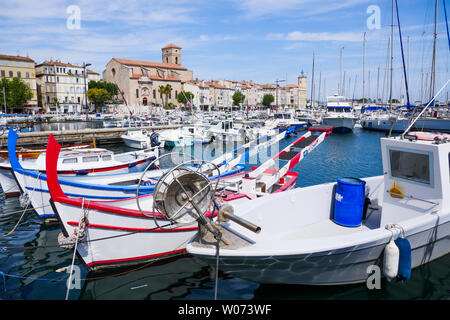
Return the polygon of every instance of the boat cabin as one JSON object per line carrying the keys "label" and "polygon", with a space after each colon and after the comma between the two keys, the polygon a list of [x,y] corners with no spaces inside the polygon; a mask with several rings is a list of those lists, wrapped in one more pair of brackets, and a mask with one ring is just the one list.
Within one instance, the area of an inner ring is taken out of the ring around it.
{"label": "boat cabin", "polygon": [[[92,149],[77,150],[61,151],[58,160],[58,167],[61,167],[65,165],[78,165],[95,164],[109,162],[114,161],[114,152],[105,149],[95,148]],[[45,153],[42,153],[36,161],[37,166],[41,162],[45,165]]]}
{"label": "boat cabin", "polygon": [[327,97],[327,112],[348,113],[352,112],[352,108],[347,98],[343,96],[339,96],[338,94],[335,94],[332,96]]}
{"label": "boat cabin", "polygon": [[421,132],[411,132],[403,138],[399,137],[391,138],[382,138],[381,142],[384,182],[383,212],[395,212],[395,215],[381,215],[381,225],[396,223],[417,214],[417,216],[442,210],[450,210],[450,135],[444,135]]}

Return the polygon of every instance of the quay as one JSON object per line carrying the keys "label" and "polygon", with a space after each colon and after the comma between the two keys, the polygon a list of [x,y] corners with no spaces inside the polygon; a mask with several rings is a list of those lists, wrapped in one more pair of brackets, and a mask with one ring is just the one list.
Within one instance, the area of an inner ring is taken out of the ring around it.
{"label": "quay", "polygon": [[[175,129],[181,126],[179,125],[164,125],[162,126],[149,126],[131,127],[109,128],[98,128],[74,130],[54,131],[21,132],[19,134],[17,146],[28,147],[33,146],[44,145],[47,143],[49,135],[52,134],[59,143],[70,144],[86,143],[101,144],[113,144],[122,142],[121,135],[132,129],[142,129],[150,131],[148,132],[170,129]],[[0,147],[7,147],[7,142],[8,132],[6,131],[0,135]]]}

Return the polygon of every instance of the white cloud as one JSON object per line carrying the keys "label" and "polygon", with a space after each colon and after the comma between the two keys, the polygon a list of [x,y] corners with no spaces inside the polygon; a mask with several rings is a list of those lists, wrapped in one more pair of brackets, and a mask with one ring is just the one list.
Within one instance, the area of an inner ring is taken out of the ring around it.
{"label": "white cloud", "polygon": [[371,2],[371,0],[343,0],[339,1],[319,0],[241,0],[230,0],[235,3],[238,9],[243,13],[242,16],[250,19],[266,17],[268,15],[283,15],[308,16],[317,15],[353,7],[365,3]]}

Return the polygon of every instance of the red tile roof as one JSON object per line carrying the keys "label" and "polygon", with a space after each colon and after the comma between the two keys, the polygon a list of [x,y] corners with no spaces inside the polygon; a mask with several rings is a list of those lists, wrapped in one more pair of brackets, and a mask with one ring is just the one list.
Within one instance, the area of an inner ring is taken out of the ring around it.
{"label": "red tile roof", "polygon": [[181,47],[174,45],[176,44],[171,43],[170,44],[162,48],[163,49],[170,48],[174,48],[181,49]]}
{"label": "red tile roof", "polygon": [[126,59],[112,58],[121,64],[133,66],[152,67],[156,68],[171,69],[188,70],[180,65],[164,63],[147,61],[133,60]]}
{"label": "red tile roof", "polygon": [[53,66],[53,65],[57,66],[70,67],[79,68],[83,68],[83,66],[74,65],[69,63],[63,63],[59,61],[51,61],[53,60],[47,61],[47,60],[37,65],[38,66],[45,65],[49,65]]}
{"label": "red tile roof", "polygon": [[30,58],[26,57],[19,56],[7,55],[1,55],[0,53],[0,59],[14,60],[18,60],[32,62],[34,63],[35,61]]}
{"label": "red tile roof", "polygon": [[[182,82],[180,81],[182,80],[171,77],[168,77],[164,78],[157,76],[149,76],[149,79],[159,81],[173,81]],[[140,74],[132,74],[131,79],[138,79],[142,77],[142,75]]]}

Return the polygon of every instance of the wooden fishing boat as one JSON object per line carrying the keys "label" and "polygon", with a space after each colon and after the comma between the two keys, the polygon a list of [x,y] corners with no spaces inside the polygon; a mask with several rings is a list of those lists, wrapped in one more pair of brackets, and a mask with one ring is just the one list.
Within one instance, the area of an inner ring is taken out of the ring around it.
{"label": "wooden fishing boat", "polygon": [[[118,154],[115,154],[111,151],[99,148],[92,148],[68,150],[62,151],[59,161],[58,172],[60,174],[75,176],[92,175],[104,173],[121,173],[141,171],[160,154],[158,147],[148,149]],[[20,189],[14,178],[11,165],[9,162],[0,162],[0,184],[6,196],[16,196],[20,194]],[[42,152],[37,159],[27,159],[20,162],[21,166],[25,169],[42,173],[45,173],[45,164],[46,154]],[[10,128],[10,132],[14,131]]]}
{"label": "wooden fishing boat", "polygon": [[[109,268],[122,265],[141,263],[158,258],[169,257],[184,251],[187,243],[196,233],[198,228],[196,223],[174,223],[158,211],[153,209],[161,200],[158,186],[167,186],[167,178],[171,179],[174,168],[162,176],[155,187],[155,195],[145,195],[130,199],[111,201],[97,201],[80,198],[68,197],[63,191],[58,180],[57,171],[57,161],[60,147],[51,134],[47,149],[47,181],[51,198],[50,202],[62,229],[59,240],[62,245],[76,245],[78,256],[89,269]],[[201,192],[201,199],[206,194],[211,194],[218,190],[216,198],[218,202],[228,201],[227,203],[247,202],[256,197],[262,197],[273,192],[280,193],[294,186],[298,174],[288,171],[328,135],[325,133],[314,139],[297,154],[288,160],[288,165],[282,170],[270,170],[269,164],[274,162],[274,157],[261,166],[249,172],[230,176],[213,182],[199,171],[184,167],[180,171],[184,175],[172,180],[171,188],[177,188],[175,181],[179,178],[189,184],[187,188],[170,190],[172,196],[163,197],[181,208],[185,207],[181,203],[186,194],[196,194],[191,196],[197,198],[197,192]],[[293,145],[279,153],[278,157],[285,155],[292,156]],[[212,218],[216,213],[216,209],[208,209],[207,215]],[[297,144],[312,135],[309,131],[305,136],[296,140]],[[218,187],[221,181],[228,181],[218,188],[212,189],[213,183]],[[249,190],[254,182],[255,192]],[[262,188],[262,184],[266,184],[266,188]]]}
{"label": "wooden fishing boat", "polygon": [[[40,154],[45,152],[45,148],[37,148],[32,147],[26,148],[21,147],[16,149],[16,154],[19,159],[34,159],[38,158]],[[63,146],[62,149],[63,151],[68,150],[80,149],[84,148],[88,148],[90,146],[89,142],[84,144],[76,144],[69,146]],[[8,149],[1,149],[0,152],[0,159],[8,159]]]}

